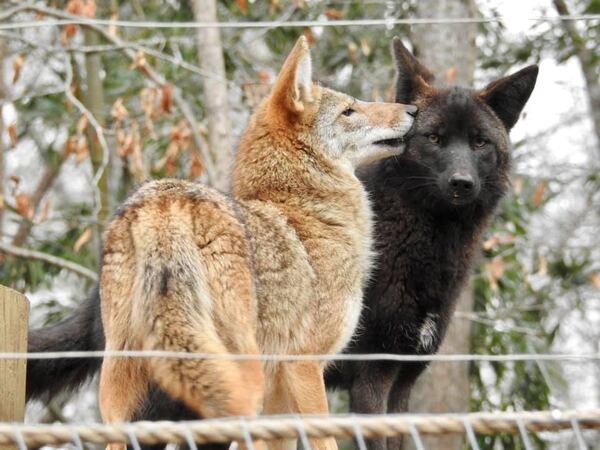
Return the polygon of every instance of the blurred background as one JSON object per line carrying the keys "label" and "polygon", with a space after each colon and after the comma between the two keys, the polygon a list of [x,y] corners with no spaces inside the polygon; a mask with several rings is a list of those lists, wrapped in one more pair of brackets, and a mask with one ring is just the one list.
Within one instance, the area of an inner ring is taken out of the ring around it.
{"label": "blurred background", "polygon": [[[133,187],[143,180],[169,176],[200,180],[225,189],[235,146],[252,109],[267,92],[287,52],[302,32],[311,40],[317,80],[365,100],[392,100],[395,73],[389,50],[392,36],[399,35],[421,60],[447,82],[483,87],[488,81],[532,63],[540,63],[538,83],[519,123],[512,132],[514,165],[511,191],[486,234],[471,284],[462,297],[443,351],[451,353],[600,353],[600,20],[588,16],[600,13],[599,0],[412,0],[408,1],[228,0],[53,0],[29,2],[3,0],[0,11],[0,283],[26,293],[31,302],[31,326],[48,325],[68,315],[96,281],[102,226]],[[600,363],[593,360],[572,362],[435,363],[422,378],[411,402],[413,412],[600,408]],[[74,397],[63,396],[28,409],[28,420],[41,422],[98,420],[94,385]],[[574,437],[560,434],[532,436],[536,449],[576,449]],[[524,449],[519,437],[499,435],[480,438],[481,449]],[[195,28],[178,24],[190,22],[279,22],[268,27]],[[75,15],[106,20],[85,26],[59,24]],[[461,448],[460,439],[428,441],[429,448]],[[344,395],[330,398],[336,411],[345,411]],[[296,21],[325,22],[329,25],[285,26]],[[436,23],[399,23],[404,19],[435,19]],[[591,448],[600,448],[596,434],[586,435]],[[346,21],[378,19],[378,24],[347,24]],[[470,23],[448,23],[459,18],[483,19]],[[576,20],[556,20],[560,14]],[[127,26],[115,20],[137,22]]]}

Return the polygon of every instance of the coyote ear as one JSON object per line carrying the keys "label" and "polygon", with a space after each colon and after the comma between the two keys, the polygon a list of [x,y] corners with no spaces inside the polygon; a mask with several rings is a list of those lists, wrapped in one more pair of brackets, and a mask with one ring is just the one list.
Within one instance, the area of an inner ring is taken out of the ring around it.
{"label": "coyote ear", "polygon": [[479,93],[480,98],[492,109],[501,120],[505,126],[509,131],[516,123],[522,110],[529,98],[534,88],[539,70],[537,65],[531,65],[509,76],[504,77],[492,82]]}
{"label": "coyote ear", "polygon": [[419,62],[409,50],[405,47],[400,38],[396,36],[392,41],[392,49],[397,69],[396,93],[395,102],[408,104],[413,103],[418,96],[431,88],[430,84],[434,82],[434,75],[423,65]]}
{"label": "coyote ear", "polygon": [[293,112],[300,113],[304,110],[305,102],[313,102],[312,93],[312,66],[309,48],[307,40],[304,36],[301,36],[286,59],[274,85],[271,96],[271,102],[275,102],[279,105],[283,106]]}

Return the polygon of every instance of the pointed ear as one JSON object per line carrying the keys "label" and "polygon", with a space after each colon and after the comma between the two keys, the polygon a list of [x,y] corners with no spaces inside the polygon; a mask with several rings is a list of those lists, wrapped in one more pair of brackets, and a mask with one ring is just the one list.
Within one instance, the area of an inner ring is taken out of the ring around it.
{"label": "pointed ear", "polygon": [[304,111],[305,103],[312,102],[312,66],[309,48],[307,40],[304,36],[301,36],[286,59],[273,87],[270,101],[282,106],[292,112],[297,113]]}
{"label": "pointed ear", "polygon": [[529,98],[534,88],[538,73],[538,65],[531,65],[511,75],[492,82],[484,89],[480,92],[479,96],[487,105],[491,107],[504,124],[508,131],[515,125],[518,120],[522,110]]}
{"label": "pointed ear", "polygon": [[414,102],[419,95],[424,93],[431,88],[430,84],[434,82],[434,77],[432,73],[414,57],[414,56],[404,45],[399,37],[394,37],[392,43],[392,51],[396,64],[397,70],[396,93],[395,101],[399,103],[409,104]]}

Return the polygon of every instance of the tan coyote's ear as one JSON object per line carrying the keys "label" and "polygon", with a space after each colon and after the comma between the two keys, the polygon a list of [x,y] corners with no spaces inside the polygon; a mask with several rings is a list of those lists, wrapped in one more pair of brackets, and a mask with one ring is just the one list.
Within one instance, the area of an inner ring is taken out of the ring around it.
{"label": "tan coyote's ear", "polygon": [[312,94],[312,66],[309,48],[307,40],[303,35],[298,40],[285,61],[273,88],[271,98],[271,102],[297,113],[304,111],[305,103],[313,101]]}

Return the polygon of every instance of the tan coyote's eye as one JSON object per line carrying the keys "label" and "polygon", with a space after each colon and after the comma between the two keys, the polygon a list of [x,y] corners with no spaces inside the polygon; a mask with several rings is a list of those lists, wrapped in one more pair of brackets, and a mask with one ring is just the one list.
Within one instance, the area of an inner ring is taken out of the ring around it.
{"label": "tan coyote's eye", "polygon": [[346,108],[342,113],[342,115],[347,116],[351,116],[354,112],[355,114],[355,110],[351,108]]}
{"label": "tan coyote's eye", "polygon": [[474,139],[474,145],[476,148],[480,148],[484,147],[487,143],[488,141],[484,138],[479,136]]}
{"label": "tan coyote's eye", "polygon": [[430,142],[436,145],[440,144],[441,139],[439,135],[433,133],[428,135],[428,138]]}

